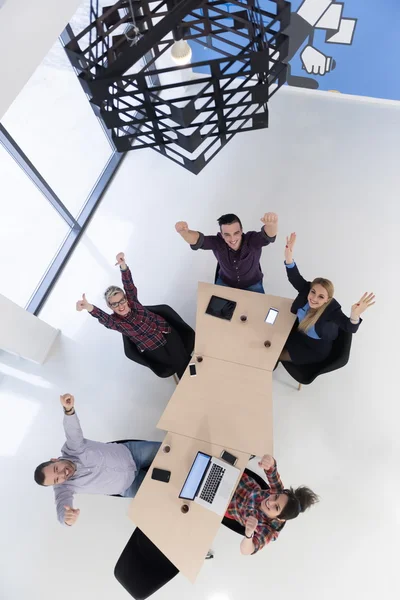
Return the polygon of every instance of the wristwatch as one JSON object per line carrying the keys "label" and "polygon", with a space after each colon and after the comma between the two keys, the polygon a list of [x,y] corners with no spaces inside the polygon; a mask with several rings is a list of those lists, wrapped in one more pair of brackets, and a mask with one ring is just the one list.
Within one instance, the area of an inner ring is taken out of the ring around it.
{"label": "wristwatch", "polygon": [[245,532],[245,537],[248,539],[252,539],[254,535],[254,531],[251,535],[252,536],[247,536]]}
{"label": "wristwatch", "polygon": [[67,411],[64,407],[64,413],[66,414],[70,414],[73,410],[74,412],[74,407],[72,407],[68,410]]}

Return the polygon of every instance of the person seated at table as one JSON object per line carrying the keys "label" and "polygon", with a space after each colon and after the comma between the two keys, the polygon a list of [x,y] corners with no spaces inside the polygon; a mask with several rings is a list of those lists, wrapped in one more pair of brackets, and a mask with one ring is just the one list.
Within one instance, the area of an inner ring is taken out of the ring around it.
{"label": "person seated at table", "polygon": [[176,230],[190,246],[194,250],[212,250],[218,262],[220,268],[216,282],[217,285],[227,286],[261,293],[265,293],[263,286],[263,275],[260,265],[261,252],[263,247],[275,242],[278,225],[278,217],[275,213],[269,212],[262,217],[263,226],[260,231],[251,231],[244,233],[240,219],[234,214],[224,214],[217,220],[221,231],[216,235],[205,236],[202,232],[189,230],[187,222],[177,222],[175,226]]}
{"label": "person seated at table", "polygon": [[342,312],[340,304],[334,299],[334,286],[330,280],[323,278],[316,278],[311,282],[305,280],[301,275],[296,264],[293,259],[293,250],[297,236],[293,232],[286,241],[285,254],[285,265],[288,278],[290,282],[299,293],[291,306],[291,312],[297,315],[297,320],[294,327],[289,335],[279,360],[293,363],[299,365],[317,363],[326,359],[331,351],[333,341],[337,338],[339,329],[352,333],[357,331],[362,320],[359,316],[368,308],[374,304],[375,295],[365,293],[358,302],[351,307],[351,313],[349,318]]}
{"label": "person seated at table", "polygon": [[150,311],[139,302],[137,295],[137,289],[133,282],[131,272],[126,263],[124,253],[120,252],[116,257],[116,266],[120,266],[123,288],[112,286],[108,287],[104,294],[106,303],[113,311],[112,316],[87,301],[85,294],[76,304],[76,311],[87,310],[91,316],[95,318],[107,328],[118,331],[129,338],[143,356],[153,363],[157,363],[176,369],[176,374],[181,378],[190,360],[191,356],[186,349],[177,331],[162,317]]}
{"label": "person seated at table", "polygon": [[73,498],[75,493],[80,493],[114,495],[133,498],[136,494],[160,446],[160,442],[150,441],[126,441],[122,443],[106,443],[94,441],[84,438],[78,417],[74,407],[75,403],[74,396],[68,393],[60,396],[60,401],[64,411],[63,423],[66,441],[61,450],[61,456],[42,463],[35,468],[34,477],[37,484],[44,486],[53,486],[58,519],[61,524],[71,526],[75,524],[81,511],[73,506]]}
{"label": "person seated at table", "polygon": [[255,554],[267,544],[277,539],[287,520],[295,518],[319,500],[317,495],[307,487],[303,486],[296,488],[285,489],[278,473],[275,459],[269,455],[264,455],[258,464],[265,472],[269,486],[269,490],[263,490],[254,479],[253,479],[244,472],[224,516],[235,520],[245,527],[245,534],[240,545],[241,554],[248,555]]}

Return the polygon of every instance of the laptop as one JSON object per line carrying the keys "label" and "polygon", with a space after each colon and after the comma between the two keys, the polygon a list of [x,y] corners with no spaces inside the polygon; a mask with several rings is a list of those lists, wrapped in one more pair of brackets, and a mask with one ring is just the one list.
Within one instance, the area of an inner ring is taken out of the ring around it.
{"label": "laptop", "polygon": [[198,452],[180,493],[179,498],[193,501],[221,516],[225,513],[230,497],[238,482],[238,477],[240,473],[239,469],[223,461],[202,452]]}

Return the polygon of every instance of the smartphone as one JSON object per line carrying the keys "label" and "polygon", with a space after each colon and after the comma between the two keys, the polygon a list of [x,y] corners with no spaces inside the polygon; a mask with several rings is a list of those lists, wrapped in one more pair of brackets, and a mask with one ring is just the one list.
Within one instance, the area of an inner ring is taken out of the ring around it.
{"label": "smartphone", "polygon": [[163,482],[168,483],[170,479],[171,472],[169,471],[157,468],[153,468],[151,478],[155,480]]}
{"label": "smartphone", "polygon": [[279,312],[278,310],[274,308],[270,308],[267,315],[265,319],[265,322],[269,324],[274,324],[274,323]]}
{"label": "smartphone", "polygon": [[196,371],[196,365],[193,363],[192,362],[189,366],[190,377],[191,376],[195,376],[197,374]]}
{"label": "smartphone", "polygon": [[238,459],[236,457],[225,450],[220,454],[221,459],[227,462],[233,466],[235,465]]}

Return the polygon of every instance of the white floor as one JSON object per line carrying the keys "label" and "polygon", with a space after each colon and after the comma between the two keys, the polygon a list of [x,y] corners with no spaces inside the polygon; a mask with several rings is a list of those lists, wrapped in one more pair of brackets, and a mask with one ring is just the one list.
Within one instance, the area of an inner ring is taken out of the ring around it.
{"label": "white floor", "polygon": [[[118,251],[125,251],[143,303],[167,302],[194,325],[196,281],[212,281],[215,263],[210,253],[193,253],[174,231],[174,222],[185,218],[191,227],[208,232],[216,231],[216,220],[223,212],[238,212],[246,229],[258,229],[263,212],[274,210],[280,215],[280,235],[275,245],[265,249],[262,258],[267,292],[294,297],[283,268],[284,236],[294,230],[299,234],[295,257],[306,277],[327,276],[336,283],[336,296],[346,312],[365,290],[377,293],[377,304],[368,312],[354,341],[350,363],[345,369],[322,377],[300,392],[281,366],[274,375],[275,454],[285,485],[309,484],[321,497],[320,504],[286,526],[279,540],[253,557],[242,557],[239,552],[240,537],[222,527],[213,543],[216,559],[206,562],[194,587],[181,574],[155,596],[160,599],[242,600],[247,596],[305,600],[396,598],[395,562],[399,536],[399,397],[397,377],[398,301],[399,156],[400,109],[289,90],[279,92],[271,106],[271,129],[237,136],[197,178],[154,152],[133,152],[125,161],[40,316],[64,333],[47,363],[42,368],[4,354],[0,356],[1,391],[0,456],[2,486],[1,597],[10,600],[128,599],[127,594],[113,578],[113,567],[134,527],[126,515],[129,500],[97,496],[77,496],[75,505],[81,509],[80,521],[71,529],[62,528],[56,521],[52,491],[33,484],[33,469],[40,462],[58,454],[63,441],[59,393],[73,392],[85,436],[104,441],[127,437],[161,439],[164,435],[154,427],[174,388],[173,380],[161,380],[124,358],[120,336],[101,327],[89,315],[75,312],[75,302],[84,291],[90,301],[102,305],[101,294],[106,285],[120,281],[113,259]],[[162,510],[155,497],[155,510]]]}

